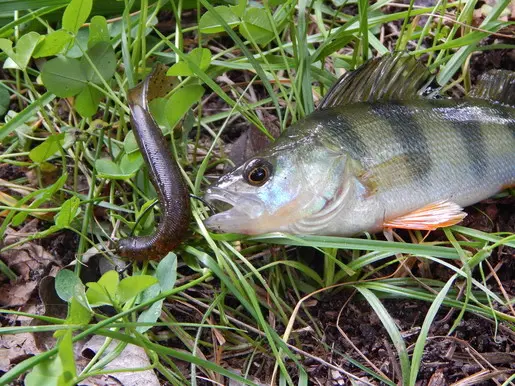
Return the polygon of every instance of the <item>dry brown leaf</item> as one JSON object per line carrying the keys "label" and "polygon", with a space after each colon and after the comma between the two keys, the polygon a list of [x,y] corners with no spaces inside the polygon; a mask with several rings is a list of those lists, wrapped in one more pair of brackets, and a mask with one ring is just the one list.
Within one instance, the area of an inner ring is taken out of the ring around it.
{"label": "dry brown leaf", "polygon": [[[38,280],[48,272],[49,266],[55,262],[55,258],[40,246],[32,242],[28,242],[24,244],[0,253],[0,259],[12,270],[18,275],[18,279],[14,282],[9,282],[0,286],[0,306],[7,307],[14,307],[21,306],[27,303],[37,286]],[[17,241],[21,238],[20,233],[26,229],[19,232],[8,231],[8,235],[6,238],[6,243],[12,243]]]}
{"label": "dry brown leaf", "polygon": [[21,334],[3,335],[0,336],[0,371],[6,372],[14,365],[31,356],[40,353],[35,344],[34,337],[29,333],[19,333]]}
{"label": "dry brown leaf", "polygon": [[[43,302],[45,311],[43,315],[45,316],[66,319],[68,308],[68,304],[57,296],[55,288],[55,276],[46,276],[39,282],[39,299]],[[56,342],[52,331],[47,331],[43,332],[39,332],[34,334],[36,345],[41,351],[48,350],[54,347]],[[30,324],[33,326],[39,326],[48,324],[39,319],[34,319]]]}
{"label": "dry brown leaf", "polygon": [[[142,347],[129,344],[121,353],[103,369],[108,370],[128,369],[127,372],[109,374],[109,377],[116,379],[124,386],[159,386],[160,382],[153,370],[140,371],[136,372],[130,370],[150,366],[150,362],[146,353]],[[91,356],[88,352],[96,353],[104,343],[106,338],[99,336],[93,336],[82,348],[83,356]],[[113,341],[105,353],[106,354],[113,350],[119,342]]]}

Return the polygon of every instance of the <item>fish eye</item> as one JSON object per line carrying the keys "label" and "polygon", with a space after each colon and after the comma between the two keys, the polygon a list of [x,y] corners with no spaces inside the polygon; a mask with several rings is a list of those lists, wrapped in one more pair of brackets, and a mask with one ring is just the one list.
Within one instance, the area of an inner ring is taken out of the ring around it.
{"label": "fish eye", "polygon": [[243,174],[245,181],[251,185],[256,186],[260,186],[264,184],[271,177],[272,171],[272,165],[267,161],[263,159],[255,159],[248,162],[244,169]]}

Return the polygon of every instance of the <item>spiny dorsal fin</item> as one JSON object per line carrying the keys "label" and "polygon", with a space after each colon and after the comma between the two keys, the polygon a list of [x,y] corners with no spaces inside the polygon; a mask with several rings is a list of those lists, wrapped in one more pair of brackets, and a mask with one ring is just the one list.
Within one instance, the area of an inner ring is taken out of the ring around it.
{"label": "spiny dorsal fin", "polygon": [[484,99],[512,106],[515,106],[515,72],[504,70],[492,70],[483,74],[482,74],[475,88],[470,92],[469,97]]}
{"label": "spiny dorsal fin", "polygon": [[369,61],[354,71],[344,74],[328,92],[318,106],[317,110],[359,102],[371,102],[381,100],[403,100],[417,98],[423,86],[429,82],[431,75],[427,68],[413,57],[401,52],[402,53],[387,54]]}

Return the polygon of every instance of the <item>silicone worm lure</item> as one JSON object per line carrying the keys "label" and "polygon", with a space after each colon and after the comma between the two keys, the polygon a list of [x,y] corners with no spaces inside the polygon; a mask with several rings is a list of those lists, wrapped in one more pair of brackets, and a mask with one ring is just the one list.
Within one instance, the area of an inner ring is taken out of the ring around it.
{"label": "silicone worm lure", "polygon": [[131,115],[131,124],[143,158],[148,168],[151,181],[157,193],[162,213],[161,219],[154,234],[146,236],[127,237],[118,241],[117,249],[121,256],[137,260],[159,259],[172,250],[184,240],[189,225],[191,214],[190,208],[189,193],[178,164],[173,158],[164,136],[149,111],[148,102],[154,98],[165,95],[168,90],[169,83],[165,74],[166,70],[163,66],[158,66],[142,83],[130,90],[128,98]]}

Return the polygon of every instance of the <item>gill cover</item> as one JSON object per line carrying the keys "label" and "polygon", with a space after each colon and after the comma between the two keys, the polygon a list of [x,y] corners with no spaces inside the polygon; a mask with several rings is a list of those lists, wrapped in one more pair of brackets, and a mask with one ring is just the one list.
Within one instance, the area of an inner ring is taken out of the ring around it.
{"label": "gill cover", "polygon": [[235,233],[256,234],[277,231],[294,231],[294,226],[303,220],[324,212],[331,213],[336,204],[335,197],[340,195],[347,178],[344,178],[347,156],[324,144],[311,136],[298,138],[284,145],[285,141],[279,140],[266,151],[250,159],[243,165],[222,177],[206,191],[205,199],[222,211],[205,221],[205,225],[212,230]]}

